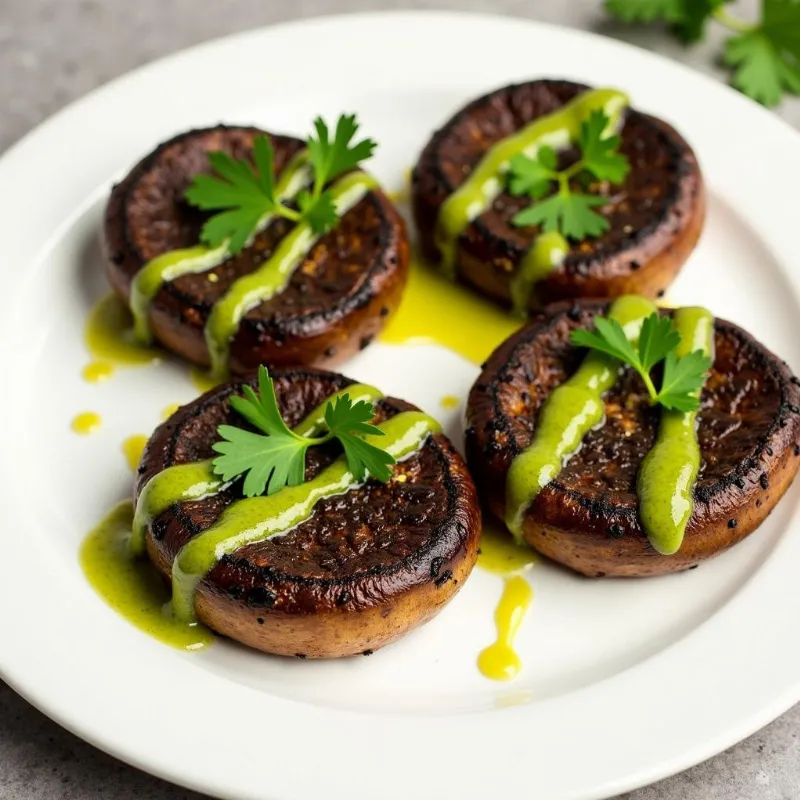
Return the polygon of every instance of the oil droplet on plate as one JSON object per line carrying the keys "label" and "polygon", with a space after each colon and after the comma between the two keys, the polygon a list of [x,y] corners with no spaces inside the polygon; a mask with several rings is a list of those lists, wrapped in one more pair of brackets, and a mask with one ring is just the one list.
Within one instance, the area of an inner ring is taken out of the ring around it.
{"label": "oil droplet on plate", "polygon": [[100,415],[94,412],[82,412],[74,417],[71,424],[72,431],[81,435],[88,435],[98,428],[102,422]]}
{"label": "oil droplet on plate", "polygon": [[128,466],[132,472],[136,472],[140,463],[148,438],[146,435],[136,434],[130,436],[123,441],[121,448],[125,457]]}
{"label": "oil droplet on plate", "polygon": [[454,409],[458,407],[460,403],[460,399],[454,395],[445,395],[440,398],[440,404],[442,408],[447,409]]}
{"label": "oil droplet on plate", "polygon": [[98,383],[105,380],[113,374],[114,370],[114,366],[111,362],[102,360],[94,360],[87,364],[82,371],[82,378],[89,383]]}

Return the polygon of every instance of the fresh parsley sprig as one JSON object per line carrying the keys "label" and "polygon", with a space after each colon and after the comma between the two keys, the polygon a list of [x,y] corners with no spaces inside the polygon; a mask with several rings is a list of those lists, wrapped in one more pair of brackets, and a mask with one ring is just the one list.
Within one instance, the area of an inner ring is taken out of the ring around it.
{"label": "fresh parsley sprig", "polygon": [[[596,331],[581,329],[572,332],[571,340],[574,344],[608,354],[633,368],[641,377],[646,387],[652,403],[683,412],[695,411],[699,406],[698,395],[712,363],[710,358],[701,351],[694,351],[681,357],[676,356],[676,349],[681,340],[680,334],[674,329],[669,318],[653,313],[643,321],[637,348],[630,342],[619,322],[613,319],[598,317],[595,321]],[[663,375],[660,389],[656,388],[650,373],[663,360]]]}
{"label": "fresh parsley sprig", "polygon": [[258,372],[258,394],[249,386],[244,387],[244,397],[236,396],[230,398],[230,406],[262,433],[228,425],[220,425],[217,430],[223,441],[213,444],[214,451],[221,454],[213,460],[213,470],[227,481],[244,475],[243,493],[248,497],[275,493],[284,487],[303,483],[305,478],[305,459],[308,448],[336,439],[342,444],[350,471],[359,482],[370,476],[384,483],[390,479],[395,459],[389,453],[364,439],[364,435],[379,436],[384,432],[370,422],[375,415],[371,402],[359,401],[354,403],[347,393],[328,402],[324,414],[326,433],[315,437],[298,435],[287,426],[278,408],[273,382],[266,368],[261,365]]}
{"label": "fresh parsley sprig", "polygon": [[569,238],[579,241],[605,232],[609,227],[607,219],[592,209],[606,204],[608,200],[604,196],[582,192],[573,187],[573,181],[586,184],[590,180],[607,181],[613,184],[622,183],[630,168],[629,160],[618,150],[621,141],[618,135],[606,135],[609,119],[602,110],[595,110],[580,127],[578,144],[581,154],[578,160],[562,171],[557,168],[557,153],[549,146],[540,147],[533,158],[519,153],[511,159],[508,174],[509,191],[516,196],[527,196],[534,202],[511,219],[516,226],[538,225],[546,232],[556,231]]}
{"label": "fresh parsley sprig", "polygon": [[306,141],[313,174],[312,188],[300,192],[297,199],[299,210],[289,206],[277,196],[274,175],[274,150],[268,137],[261,135],[254,138],[252,164],[219,151],[209,153],[209,162],[215,174],[197,174],[185,193],[186,201],[202,210],[218,212],[205,223],[201,232],[201,242],[215,248],[226,242],[232,255],[239,252],[251,238],[265,215],[273,214],[295,222],[305,219],[315,232],[322,235],[336,224],[337,215],[331,192],[325,188],[329,182],[372,156],[376,144],[371,138],[352,143],[359,126],[354,115],[340,115],[332,139],[327,123],[319,116],[314,123],[316,136],[312,134]]}
{"label": "fresh parsley sprig", "polygon": [[774,106],[779,103],[784,92],[800,94],[800,2],[796,0],[762,0],[760,23],[749,23],[732,16],[724,6],[731,0],[606,0],[606,7],[609,12],[624,22],[666,22],[679,39],[688,44],[700,41],[704,36],[707,23],[712,19],[734,33],[724,44],[724,62],[733,69],[732,84],[747,95],[766,106]]}

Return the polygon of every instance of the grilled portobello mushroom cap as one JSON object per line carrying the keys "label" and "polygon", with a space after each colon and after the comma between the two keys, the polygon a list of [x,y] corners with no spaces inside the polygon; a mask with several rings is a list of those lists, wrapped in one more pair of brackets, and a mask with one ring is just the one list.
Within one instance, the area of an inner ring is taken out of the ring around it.
{"label": "grilled portobello mushroom cap", "polygon": [[[372,481],[347,493],[319,501],[311,517],[289,532],[240,549],[220,561],[200,583],[194,600],[198,618],[215,631],[266,653],[322,659],[370,652],[395,640],[435,616],[459,590],[476,562],[481,519],[476,492],[463,460],[445,436],[434,433],[417,453],[399,463],[389,484]],[[246,384],[242,381],[222,385],[183,407],[155,431],[146,448],[136,482],[136,498],[151,477],[170,466],[212,457],[217,426],[224,423],[240,425],[244,422],[228,407],[228,399]],[[168,580],[177,551],[194,536],[211,525],[231,502],[242,497],[238,483],[215,497],[175,505],[156,518],[146,534],[147,553],[159,572]],[[271,371],[282,415],[289,425],[295,425],[327,397],[354,382],[342,375],[312,369]],[[341,452],[335,443],[309,450],[305,477],[312,478]],[[391,397],[375,402],[377,423],[415,406]]]}
{"label": "grilled portobello mushroom cap", "polygon": [[[800,465],[800,383],[787,366],[748,333],[726,320],[715,320],[715,361],[701,398],[698,432],[702,463],[694,491],[694,507],[680,551],[670,556],[659,555],[650,545],[638,518],[636,487],[638,469],[656,437],[660,411],[649,404],[647,392],[638,375],[628,368],[605,397],[606,423],[587,435],[581,448],[535,499],[524,516],[523,531],[526,541],[539,552],[587,576],[649,576],[688,569],[738,543],[761,524],[790,485]],[[531,443],[538,411],[551,391],[574,372],[586,353],[568,341],[573,329],[591,327],[596,316],[606,314],[610,304],[600,301],[587,301],[577,304],[559,303],[545,309],[494,351],[471,391],[468,404],[467,458],[482,499],[496,517],[504,518],[506,475],[513,458]]]}
{"label": "grilled portobello mushroom cap", "polygon": [[[631,169],[623,184],[615,187],[600,184],[592,189],[608,197],[607,205],[596,210],[609,220],[610,230],[598,237],[573,244],[563,263],[536,285],[535,298],[540,306],[558,300],[585,297],[614,297],[631,292],[656,297],[668,287],[696,244],[704,222],[706,201],[703,181],[695,155],[684,139],[667,122],[629,108],[624,116],[620,151],[630,159]],[[456,113],[428,142],[412,174],[413,216],[420,235],[422,254],[433,264],[441,259],[433,236],[441,205],[467,178],[489,148],[541,116],[552,113],[590,87],[564,80],[536,80],[499,89],[476,99]],[[539,232],[535,227],[516,227],[510,220],[531,201],[505,191],[498,196],[491,208],[477,217],[458,238],[455,268],[459,278],[486,296],[506,304],[510,303],[510,278]],[[559,155],[562,169],[575,161],[578,151],[573,149]]]}
{"label": "grilled portobello mushroom cap", "polygon": [[[383,191],[373,190],[345,215],[337,226],[320,239],[282,292],[251,310],[245,316],[230,346],[229,371],[239,375],[264,363],[275,365],[329,365],[342,361],[371,342],[399,303],[407,275],[409,250],[405,224]],[[149,261],[165,252],[197,245],[206,215],[186,202],[183,195],[196,174],[210,171],[207,154],[218,149],[240,159],[250,158],[254,138],[267,132],[251,127],[220,126],[179,134],[147,156],[113,189],[105,214],[106,272],[113,289],[128,302],[132,278]],[[270,256],[280,240],[292,229],[292,223],[279,217],[254,239],[252,245],[207,272],[186,275],[164,283],[153,300],[148,318],[155,337],[163,346],[199,366],[209,366],[209,353],[202,333],[212,307],[238,278],[252,272]],[[268,134],[273,146],[275,170],[278,175],[305,143],[293,137]]]}

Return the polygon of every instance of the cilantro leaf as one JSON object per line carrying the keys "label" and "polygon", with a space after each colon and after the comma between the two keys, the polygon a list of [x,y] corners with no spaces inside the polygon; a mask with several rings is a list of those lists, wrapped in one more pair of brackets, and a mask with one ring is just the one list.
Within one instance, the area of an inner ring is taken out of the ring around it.
{"label": "cilantro leaf", "polygon": [[355,115],[339,115],[333,138],[331,141],[328,125],[320,116],[313,121],[317,137],[310,136],[306,142],[315,174],[315,196],[321,194],[322,188],[326,183],[371,157],[377,144],[371,139],[364,139],[351,146],[351,142],[358,128]]}
{"label": "cilantro leaf", "polygon": [[662,384],[657,400],[662,405],[669,409],[673,409],[685,412],[695,411],[699,406],[699,392],[702,387],[711,366],[711,359],[701,351],[694,351],[682,357],[677,357],[674,350],[666,354]]}
{"label": "cilantro leaf", "polygon": [[[710,358],[700,351],[694,351],[682,357],[677,356],[676,351],[681,342],[680,334],[675,330],[670,319],[655,312],[643,320],[636,348],[626,336],[624,330],[617,320],[600,317],[595,319],[595,331],[579,329],[572,332],[571,339],[573,344],[605,353],[631,367],[639,373],[647,389],[651,402],[660,404],[666,408],[688,412],[697,410],[699,404],[698,396],[712,363]],[[653,368],[662,361],[664,365],[661,389],[657,390],[650,375]]]}
{"label": "cilantro leaf", "polygon": [[266,368],[261,366],[258,373],[258,394],[249,386],[244,387],[242,396],[230,397],[230,406],[261,432],[255,432],[230,425],[220,425],[217,430],[222,440],[211,446],[220,455],[213,460],[213,470],[227,481],[244,475],[243,492],[246,497],[275,493],[284,487],[303,483],[305,476],[305,459],[308,448],[337,438],[342,444],[349,469],[359,482],[369,476],[384,482],[390,479],[395,458],[362,437],[367,436],[382,436],[384,431],[370,423],[375,414],[372,404],[365,401],[353,402],[347,393],[328,402],[323,413],[328,432],[318,437],[301,436],[288,427],[280,414],[273,383]]}
{"label": "cilantro leaf", "polygon": [[607,116],[600,110],[595,110],[581,126],[579,133],[579,144],[582,154],[582,167],[599,180],[606,180],[615,184],[621,183],[627,175],[630,169],[630,164],[626,156],[618,152],[621,141],[620,135],[605,135],[609,120]]}

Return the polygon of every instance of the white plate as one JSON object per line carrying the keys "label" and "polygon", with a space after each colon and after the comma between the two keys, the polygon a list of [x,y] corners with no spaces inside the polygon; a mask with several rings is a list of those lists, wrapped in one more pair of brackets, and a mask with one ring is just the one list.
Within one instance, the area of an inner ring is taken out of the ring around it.
{"label": "white plate", "polygon": [[[609,39],[518,20],[437,13],[405,13],[323,19],[247,33],[169,58],[95,92],[35,131],[0,161],[4,299],[0,330],[5,379],[0,414],[6,421],[0,470],[3,498],[0,662],[4,679],[54,719],[110,753],[170,780],[220,796],[280,800],[523,796],[559,800],[607,797],[684,768],[743,738],[800,699],[800,654],[796,617],[800,601],[800,536],[793,528],[799,486],[793,489],[758,533],[726,555],[688,574],[644,581],[587,581],[542,564],[531,575],[537,597],[518,641],[526,669],[510,687],[487,682],[475,670],[475,654],[493,637],[492,612],[501,587],[497,578],[477,571],[451,606],[427,627],[370,658],[319,664],[272,659],[223,642],[200,655],[181,654],[142,635],[107,608],[84,581],[76,559],[82,536],[131,483],[118,446],[124,435],[152,430],[164,405],[192,396],[185,370],[174,364],[126,371],[99,387],[81,382],[81,323],[92,302],[105,289],[96,239],[109,182],[159,141],[181,130],[219,120],[251,122],[273,129],[304,133],[312,116],[356,109],[381,146],[373,168],[388,186],[397,186],[431,131],[467,98],[512,81],[546,75],[625,87],[637,106],[671,120],[697,149],[710,187],[710,217],[701,244],[670,294],[676,302],[701,303],[745,326],[799,368],[796,186],[800,173],[800,141],[794,132],[759,106],[685,68]],[[465,393],[477,370],[446,350],[375,345],[346,366],[345,372],[406,397],[440,416],[439,396]],[[100,434],[84,439],[69,432],[70,418],[85,408],[101,411],[106,422]],[[449,412],[449,430],[459,436],[458,412]]]}

